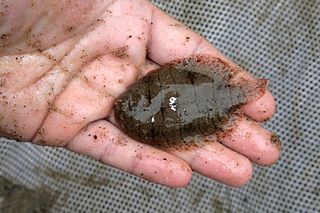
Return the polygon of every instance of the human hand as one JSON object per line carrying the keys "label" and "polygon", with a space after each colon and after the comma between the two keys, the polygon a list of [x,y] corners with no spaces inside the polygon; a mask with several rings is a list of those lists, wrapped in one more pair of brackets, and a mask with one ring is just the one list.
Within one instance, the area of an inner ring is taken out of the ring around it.
{"label": "human hand", "polygon": [[[253,120],[244,118],[237,121],[231,133],[220,138],[221,143],[209,143],[205,146],[191,151],[176,150],[169,153],[130,139],[115,126],[112,115],[113,101],[134,82],[148,72],[172,60],[189,56],[193,54],[210,54],[226,61],[232,66],[236,66],[206,40],[146,1],[118,0],[120,1],[102,1],[97,4],[95,1],[45,1],[11,1],[1,6],[0,17],[0,135],[41,145],[64,147],[70,150],[87,155],[104,163],[154,182],[173,187],[181,187],[189,182],[193,171],[232,186],[241,186],[250,179],[252,172],[252,162],[262,165],[270,165],[279,158],[280,146],[269,131],[259,126],[257,122],[271,117],[275,109],[275,101],[268,91],[258,100],[242,107],[243,112]],[[242,71],[235,78],[253,79],[247,72]]]}

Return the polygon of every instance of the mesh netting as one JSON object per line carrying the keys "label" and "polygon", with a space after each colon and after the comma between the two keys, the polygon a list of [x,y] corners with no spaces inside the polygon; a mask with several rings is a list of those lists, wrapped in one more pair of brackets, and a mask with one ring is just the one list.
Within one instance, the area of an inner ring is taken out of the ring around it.
{"label": "mesh netting", "polygon": [[21,185],[11,186],[16,190],[24,186],[35,193],[49,193],[52,198],[52,212],[213,212],[320,212],[320,206],[320,126],[319,122],[320,114],[320,7],[320,1],[269,1],[265,0],[257,1],[220,0],[216,1],[155,1],[154,3],[164,10],[207,38],[223,52],[237,63],[255,75],[271,79],[270,88],[277,101],[277,113],[265,126],[279,134],[283,143],[282,156],[278,163],[269,168],[255,166],[253,179],[245,186],[237,189],[228,187],[196,174],[189,185],[182,189],[172,189],[150,183],[99,163],[87,157],[59,149],[14,143],[1,139],[0,146],[0,175]]}

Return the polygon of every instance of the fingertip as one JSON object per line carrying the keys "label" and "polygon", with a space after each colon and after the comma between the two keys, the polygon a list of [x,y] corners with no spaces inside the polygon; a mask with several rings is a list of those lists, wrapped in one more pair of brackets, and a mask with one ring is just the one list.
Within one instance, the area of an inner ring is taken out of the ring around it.
{"label": "fingertip", "polygon": [[247,158],[241,158],[241,159],[237,164],[237,169],[234,170],[234,172],[233,176],[235,177],[232,182],[227,183],[227,185],[234,187],[240,187],[248,183],[252,176],[253,172],[253,167],[251,161]]}
{"label": "fingertip", "polygon": [[[277,162],[277,161],[280,157],[281,151],[281,147],[280,142],[278,143],[273,142],[272,139],[272,133],[266,130],[264,131],[267,133],[261,135],[257,135],[256,138],[256,142],[260,143],[261,145],[260,149],[261,148],[258,152],[261,153],[254,159],[252,159],[254,162],[260,165],[265,166],[269,166]],[[268,136],[263,136],[266,134]]]}
{"label": "fingertip", "polygon": [[269,152],[264,154],[262,158],[255,161],[257,164],[265,166],[269,166],[277,162],[279,159],[281,155],[281,143],[279,137],[273,133],[269,132],[269,136],[267,141],[266,144],[269,148]]}
{"label": "fingertip", "polygon": [[270,91],[267,90],[263,96],[257,100],[251,103],[249,103],[243,106],[242,109],[246,115],[247,115],[257,121],[264,121],[272,117],[272,116],[275,112],[276,107],[276,103],[274,98],[270,92]]}
{"label": "fingertip", "polygon": [[270,165],[274,163],[279,159],[281,147],[280,141],[277,136],[266,129],[262,128],[257,122],[243,118],[242,118],[237,121],[238,122],[236,126],[230,134],[223,135],[219,138],[223,144],[233,150],[245,156],[255,163],[262,165]]}
{"label": "fingertip", "polygon": [[278,152],[276,152],[272,155],[270,155],[263,158],[265,159],[261,160],[259,159],[255,161],[258,164],[262,166],[270,166],[277,162],[279,160],[280,156],[280,151]]}
{"label": "fingertip", "polygon": [[187,163],[183,161],[184,162],[180,164],[182,165],[177,165],[176,171],[172,173],[172,179],[168,185],[168,186],[176,188],[181,188],[186,186],[191,181],[192,175],[192,171],[190,167]]}

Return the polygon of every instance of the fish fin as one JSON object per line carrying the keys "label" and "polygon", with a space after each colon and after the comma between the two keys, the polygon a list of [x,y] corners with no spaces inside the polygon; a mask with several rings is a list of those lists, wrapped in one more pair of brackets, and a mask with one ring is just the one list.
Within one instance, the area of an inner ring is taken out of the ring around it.
{"label": "fish fin", "polygon": [[191,70],[198,73],[212,77],[212,75],[217,75],[221,77],[224,81],[228,82],[239,72],[240,68],[233,66],[232,66],[226,61],[218,57],[208,54],[195,54],[197,55],[192,55],[189,57],[175,60],[168,63],[168,65],[172,65],[179,66],[183,69]]}
{"label": "fish fin", "polygon": [[258,99],[264,95],[267,89],[267,87],[269,80],[267,79],[257,79],[253,80],[248,80],[243,82],[239,85],[241,89],[245,95],[246,101],[246,103],[249,103],[254,101]]}

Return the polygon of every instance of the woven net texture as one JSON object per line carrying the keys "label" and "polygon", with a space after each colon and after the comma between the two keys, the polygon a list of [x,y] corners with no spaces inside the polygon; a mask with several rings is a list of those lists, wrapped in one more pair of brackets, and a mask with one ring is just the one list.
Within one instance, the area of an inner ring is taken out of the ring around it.
{"label": "woven net texture", "polygon": [[[274,117],[263,125],[267,128],[278,133],[282,141],[282,155],[278,163],[270,167],[254,166],[254,174],[252,180],[242,188],[232,188],[195,174],[187,187],[180,189],[174,189],[154,184],[135,177],[95,161],[87,157],[61,149],[35,146],[27,143],[14,143],[2,138],[0,144],[0,182],[9,182],[4,186],[11,189],[11,193],[16,193],[17,199],[9,205],[21,206],[29,200],[38,200],[37,209],[28,212],[191,212],[320,212],[320,76],[320,1],[270,0],[253,1],[225,0],[208,1],[204,0],[190,1],[166,1],[154,0],[153,3],[206,38],[231,59],[254,75],[271,79],[269,86],[277,101],[277,111]],[[19,200],[19,194],[30,193],[28,200]],[[4,195],[1,190],[0,186],[0,202],[5,203]],[[0,212],[5,212],[5,208],[1,207]]]}

